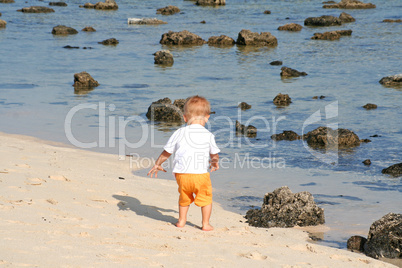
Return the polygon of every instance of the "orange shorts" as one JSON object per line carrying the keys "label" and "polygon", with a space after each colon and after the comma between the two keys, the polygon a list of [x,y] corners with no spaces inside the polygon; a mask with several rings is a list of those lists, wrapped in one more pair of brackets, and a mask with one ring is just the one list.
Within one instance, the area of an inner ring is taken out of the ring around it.
{"label": "orange shorts", "polygon": [[197,206],[202,207],[212,204],[212,187],[209,173],[199,174],[191,174],[175,173],[176,180],[178,185],[178,192],[180,193],[179,202],[179,206],[187,206],[194,202]]}

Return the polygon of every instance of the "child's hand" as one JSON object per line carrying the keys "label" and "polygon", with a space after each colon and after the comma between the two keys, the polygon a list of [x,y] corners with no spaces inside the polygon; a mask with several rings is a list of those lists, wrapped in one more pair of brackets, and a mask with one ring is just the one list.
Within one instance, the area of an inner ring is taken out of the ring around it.
{"label": "child's hand", "polygon": [[219,169],[219,164],[217,163],[212,163],[211,162],[210,167],[211,172],[216,171]]}
{"label": "child's hand", "polygon": [[211,158],[210,162],[210,166],[211,172],[216,171],[219,169],[219,155],[217,154],[210,154],[210,158]]}
{"label": "child's hand", "polygon": [[159,171],[168,172],[161,167],[163,166],[158,165],[154,165],[150,171],[148,172],[147,176],[150,176],[152,179],[153,174],[155,174],[155,178],[157,178],[157,174]]}

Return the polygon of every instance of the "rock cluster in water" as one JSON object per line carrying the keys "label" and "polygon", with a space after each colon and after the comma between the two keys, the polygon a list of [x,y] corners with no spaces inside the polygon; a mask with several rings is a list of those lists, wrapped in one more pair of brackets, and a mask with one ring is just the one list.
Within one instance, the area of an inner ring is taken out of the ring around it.
{"label": "rock cluster in water", "polygon": [[168,66],[172,66],[174,62],[173,56],[169,50],[162,50],[155,53],[154,54],[154,63],[157,64]]}
{"label": "rock cluster in water", "polygon": [[382,173],[385,174],[391,175],[396,177],[398,176],[402,176],[402,163],[398,163],[390,166],[389,167],[382,170]]}
{"label": "rock cluster in water", "polygon": [[156,14],[167,15],[172,15],[180,12],[180,9],[176,6],[168,5],[170,6],[168,6],[161,8],[157,9]]}
{"label": "rock cluster in water", "polygon": [[169,31],[169,32],[162,35],[160,42],[160,44],[169,45],[202,45],[206,43],[201,37],[186,30],[183,30],[185,31],[177,32]]}
{"label": "rock cluster in water", "polygon": [[278,106],[287,106],[291,103],[292,103],[291,99],[288,94],[283,94],[279,93],[273,100],[273,103]]}
{"label": "rock cluster in water", "polygon": [[21,9],[17,10],[17,11],[27,13],[50,13],[55,12],[54,9],[48,7],[40,6],[32,6],[30,7],[25,7]]}
{"label": "rock cluster in water", "polygon": [[104,40],[100,42],[97,43],[104,45],[110,45],[115,46],[120,43],[119,42],[117,39],[113,38],[109,38],[109,39]]}
{"label": "rock cluster in water", "polygon": [[251,209],[247,212],[245,217],[250,226],[270,228],[275,227],[283,227],[306,226],[317,225],[325,223],[324,210],[317,206],[311,193],[307,192],[292,193],[292,191],[286,186],[284,186],[275,190],[271,193],[267,193],[264,197],[263,203],[260,209]]}
{"label": "rock cluster in water", "polygon": [[278,27],[278,30],[295,31],[301,31],[303,27],[301,25],[294,23],[289,23],[291,24],[286,24],[282,26]]}
{"label": "rock cluster in water", "polygon": [[84,71],[84,72],[74,74],[74,82],[73,86],[78,90],[85,89],[91,89],[100,85],[99,84],[95,79],[94,80],[90,74]]}
{"label": "rock cluster in water", "polygon": [[66,26],[62,25],[57,25],[59,26],[55,26],[52,30],[52,34],[55,35],[66,35],[77,34],[78,32],[78,31],[71,27]]}
{"label": "rock cluster in water", "polygon": [[342,20],[339,18],[334,16],[324,15],[320,17],[310,17],[306,19],[305,18],[304,25],[307,26],[337,26],[342,24]]}
{"label": "rock cluster in water", "polygon": [[314,40],[330,40],[330,41],[334,40],[338,40],[343,36],[351,36],[352,32],[352,30],[336,30],[338,31],[333,31],[321,33],[314,33],[314,36],[310,38]]}
{"label": "rock cluster in water", "polygon": [[398,74],[396,75],[384,77],[379,81],[379,83],[385,86],[390,87],[402,87],[402,74]]}
{"label": "rock cluster in water", "polygon": [[83,6],[79,6],[82,7],[91,9],[106,10],[117,10],[118,8],[118,7],[117,3],[113,0],[107,0],[104,2],[98,2],[95,4],[89,3],[85,3]]}
{"label": "rock cluster in water", "polygon": [[159,101],[153,102],[149,107],[146,116],[149,120],[155,121],[172,122],[177,122],[184,123],[183,114],[183,109],[185,100],[183,99],[175,100],[173,104],[169,98],[165,97],[167,98],[157,100]]}
{"label": "rock cluster in water", "polygon": [[376,8],[376,6],[374,4],[370,3],[364,3],[360,1],[356,0],[342,0],[341,2],[328,5],[324,5],[323,8],[330,8],[349,9],[367,9]]}
{"label": "rock cluster in water", "polygon": [[196,3],[196,5],[205,6],[211,6],[222,5],[226,5],[226,0],[197,0]]}
{"label": "rock cluster in water", "polygon": [[306,140],[308,145],[315,148],[338,147],[348,148],[358,146],[360,145],[360,140],[358,136],[352,131],[347,129],[340,128],[335,130],[329,127],[318,127],[318,128],[307,133],[303,135],[303,139]]}
{"label": "rock cluster in water", "polygon": [[236,123],[235,128],[237,134],[246,135],[244,136],[251,137],[256,137],[257,133],[257,128],[251,125],[246,126],[242,124],[238,121],[236,119]]}
{"label": "rock cluster in water", "polygon": [[287,67],[282,67],[281,70],[281,74],[280,72],[281,77],[294,77],[305,76],[308,74],[305,72],[300,72],[294,69]]}

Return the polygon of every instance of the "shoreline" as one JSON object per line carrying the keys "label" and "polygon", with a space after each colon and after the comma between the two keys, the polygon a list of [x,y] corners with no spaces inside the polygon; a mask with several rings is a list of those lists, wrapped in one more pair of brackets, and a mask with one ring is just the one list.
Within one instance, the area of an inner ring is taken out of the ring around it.
{"label": "shoreline", "polygon": [[241,215],[225,210],[215,201],[211,219],[214,231],[205,233],[199,229],[201,221],[199,209],[194,206],[190,207],[188,223],[184,228],[177,228],[173,225],[177,219],[177,188],[174,181],[160,179],[156,180],[134,175],[129,166],[129,160],[121,161],[114,155],[52,145],[35,138],[0,132],[1,165],[0,170],[0,208],[1,212],[0,231],[3,242],[0,247],[0,264],[7,266],[53,266],[63,263],[67,266],[97,266],[104,267],[117,264],[124,267],[141,266],[176,266],[184,264],[199,267],[211,266],[238,267],[253,265],[260,267],[318,266],[337,267],[394,267],[393,265],[345,250],[318,245],[309,239],[306,232],[297,228],[278,228],[262,229],[248,226]]}

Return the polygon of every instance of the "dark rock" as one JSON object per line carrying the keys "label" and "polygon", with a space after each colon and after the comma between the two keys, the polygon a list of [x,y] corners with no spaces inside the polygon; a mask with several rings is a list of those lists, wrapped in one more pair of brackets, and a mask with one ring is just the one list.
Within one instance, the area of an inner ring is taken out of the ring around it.
{"label": "dark rock", "polygon": [[93,27],[89,26],[86,27],[81,30],[82,31],[91,32],[95,32],[96,31]]}
{"label": "dark rock", "polygon": [[81,48],[77,46],[73,46],[67,45],[62,48],[71,49],[77,49]]}
{"label": "dark rock", "polygon": [[302,72],[300,72],[294,69],[286,67],[283,67],[282,66],[280,75],[283,77],[293,77],[306,76],[307,74],[308,73]]}
{"label": "dark rock", "polygon": [[384,174],[388,174],[397,177],[402,175],[402,163],[398,163],[391,166],[382,170],[383,175]]}
{"label": "dark rock", "polygon": [[184,107],[186,100],[187,99],[176,99],[173,103],[173,105],[177,107],[182,111],[184,111]]}
{"label": "dark rock", "polygon": [[236,126],[235,124],[236,133],[247,136],[248,137],[252,137],[252,138],[256,137],[257,133],[257,128],[251,125],[247,126],[246,126],[242,124],[238,121],[236,119]]}
{"label": "dark rock", "polygon": [[383,77],[379,82],[379,83],[385,86],[392,87],[401,87],[402,85],[402,74],[398,74],[393,76]]}
{"label": "dark rock", "polygon": [[352,250],[350,251],[354,251],[363,252],[364,250],[364,244],[366,243],[367,239],[361,236],[351,236],[347,241],[347,249]]}
{"label": "dark rock", "polygon": [[272,35],[268,32],[261,32],[260,34],[256,32],[252,32],[249,30],[244,30],[244,29],[239,32],[238,37],[236,43],[239,45],[263,46],[267,46],[272,47],[277,46],[278,43],[276,37]]}
{"label": "dark rock", "polygon": [[383,22],[392,23],[398,23],[402,22],[402,19],[384,19]]}
{"label": "dark rock", "polygon": [[303,135],[303,139],[306,140],[308,145],[314,148],[336,147],[345,148],[359,146],[360,144],[360,140],[358,136],[353,132],[349,130],[345,129],[340,129],[334,130],[328,127],[318,127],[318,128]]}
{"label": "dark rock", "polygon": [[363,143],[368,143],[372,141],[369,139],[361,139],[360,142]]}
{"label": "dark rock", "polygon": [[54,27],[53,26],[52,34],[55,35],[66,35],[77,34],[78,32],[78,31],[71,27],[63,26],[65,25],[59,25]]}
{"label": "dark rock", "polygon": [[103,40],[102,42],[97,42],[100,44],[107,45],[111,45],[115,46],[120,43],[119,42],[118,40],[114,38],[110,38],[110,39]]}
{"label": "dark rock", "polygon": [[272,139],[277,141],[284,140],[292,141],[301,139],[301,136],[296,133],[293,131],[283,131],[283,132],[279,134],[275,134],[271,136],[271,140]]}
{"label": "dark rock", "polygon": [[173,65],[174,61],[173,56],[169,50],[161,50],[163,51],[159,51],[155,53],[154,54],[154,63],[157,64],[169,66]]}
{"label": "dark rock", "polygon": [[183,30],[185,31],[177,32],[169,31],[168,33],[164,33],[160,41],[160,44],[169,45],[202,45],[206,43],[201,37],[186,30]]}
{"label": "dark rock", "polygon": [[204,20],[199,23],[204,24],[207,22]]}
{"label": "dark rock", "polygon": [[128,20],[128,24],[145,25],[154,25],[163,24],[167,24],[167,22],[154,18],[129,18]]}
{"label": "dark rock", "polygon": [[265,9],[264,14],[271,14],[271,11],[270,10],[266,10]]}
{"label": "dark rock", "polygon": [[342,22],[345,23],[354,22],[355,20],[356,19],[351,16],[351,15],[344,12],[342,12],[339,17]]}
{"label": "dark rock", "polygon": [[273,103],[278,106],[287,106],[291,103],[292,103],[291,99],[288,94],[283,94],[279,93],[273,100]]}
{"label": "dark rock", "polygon": [[317,225],[325,223],[324,214],[324,210],[317,206],[311,193],[307,192],[301,192],[294,194],[291,191],[287,186],[283,186],[264,196],[264,200],[261,209],[252,209],[248,211],[245,217],[250,226],[270,228],[273,227],[283,227],[306,226]]}
{"label": "dark rock", "polygon": [[55,12],[52,8],[41,6],[33,6],[29,7],[26,7],[19,10],[16,11],[27,13],[48,13]]}
{"label": "dark rock", "polygon": [[80,7],[91,9],[95,8],[95,4],[89,3],[85,3],[84,5],[80,5]]}
{"label": "dark rock", "polygon": [[323,99],[326,97],[322,95],[320,96],[314,96],[313,99]]}
{"label": "dark rock", "polygon": [[247,102],[242,102],[237,106],[242,110],[246,110],[251,109],[252,106],[246,103]]}
{"label": "dark rock", "polygon": [[6,21],[0,19],[0,28],[5,28],[7,23]]}
{"label": "dark rock", "polygon": [[367,159],[362,162],[364,165],[371,165],[371,160],[369,159]]}
{"label": "dark rock", "polygon": [[80,72],[82,73],[78,73],[74,74],[74,82],[73,86],[77,89],[90,89],[99,86],[99,83],[91,77],[91,75],[86,72]]}
{"label": "dark rock", "polygon": [[232,46],[235,44],[235,40],[232,38],[225,35],[220,35],[222,36],[213,36],[208,39],[208,45],[223,46]]}
{"label": "dark rock", "polygon": [[153,121],[176,122],[184,122],[183,115],[183,109],[181,106],[182,101],[177,101],[177,99],[173,105],[172,102],[169,98],[164,98],[152,103],[149,107],[147,112],[146,115],[147,118]]}
{"label": "dark rock", "polygon": [[366,105],[362,106],[364,108],[368,110],[373,109],[377,109],[377,105],[375,104],[367,103]]}
{"label": "dark rock", "polygon": [[13,3],[16,1],[12,0],[0,0],[0,3]]}
{"label": "dark rock", "polygon": [[117,10],[118,8],[118,6],[115,0],[107,0],[104,2],[99,2],[94,5],[94,8],[100,10]]}
{"label": "dark rock", "polygon": [[205,6],[211,6],[222,5],[226,5],[226,0],[197,0],[196,3],[196,5]]}
{"label": "dark rock", "polygon": [[341,19],[333,16],[324,15],[320,17],[310,17],[306,19],[305,18],[304,25],[307,26],[332,26],[341,25],[342,23]]}
{"label": "dark rock", "polygon": [[50,2],[49,5],[52,6],[63,6],[63,7],[68,5],[64,2]]}
{"label": "dark rock", "polygon": [[278,27],[278,30],[295,31],[300,31],[302,30],[302,26],[298,24],[294,23],[289,23],[291,24],[286,24],[282,26]]}
{"label": "dark rock", "polygon": [[377,7],[373,4],[369,3],[364,3],[360,1],[356,0],[341,0],[341,2],[334,4],[328,5],[324,5],[323,8],[330,8],[349,9],[368,9]]}
{"label": "dark rock", "polygon": [[352,34],[352,30],[337,30],[336,32],[342,36],[351,36]]}
{"label": "dark rock", "polygon": [[402,214],[389,213],[380,219],[374,222],[370,227],[368,235],[367,241],[364,246],[364,250],[365,254],[371,257],[376,258],[402,258]]}
{"label": "dark rock", "polygon": [[335,40],[339,40],[341,36],[337,31],[329,31],[331,32],[318,33],[314,33],[314,36],[310,38],[312,39],[315,40],[329,40],[331,41]]}
{"label": "dark rock", "polygon": [[272,65],[279,66],[283,64],[282,61],[272,61],[271,63],[270,61],[270,65]]}
{"label": "dark rock", "polygon": [[169,5],[170,6],[165,6],[167,7],[157,9],[156,14],[167,15],[172,15],[176,13],[179,13],[180,11],[180,9],[179,8],[175,6]]}
{"label": "dark rock", "polygon": [[377,134],[373,135],[369,137],[382,137]]}

